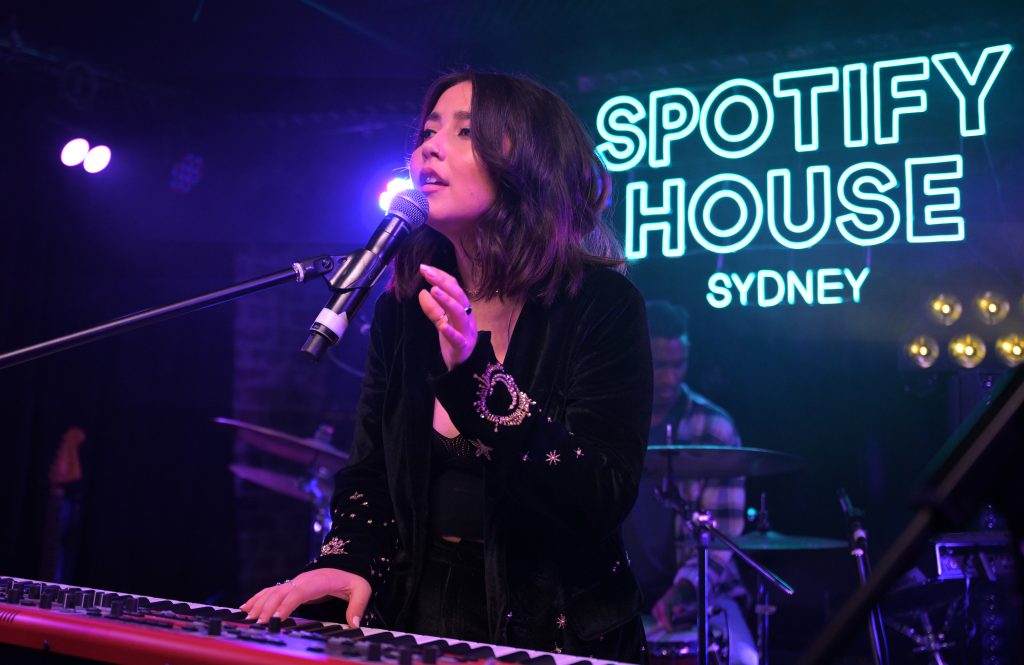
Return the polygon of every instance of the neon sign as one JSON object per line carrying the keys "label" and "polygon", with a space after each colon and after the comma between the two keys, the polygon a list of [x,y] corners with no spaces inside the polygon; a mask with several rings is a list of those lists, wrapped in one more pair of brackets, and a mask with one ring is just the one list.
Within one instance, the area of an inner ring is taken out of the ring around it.
{"label": "neon sign", "polygon": [[[741,160],[759,152],[781,123],[792,123],[793,151],[811,163],[798,174],[787,168],[770,168],[761,179],[726,171],[696,182],[674,173],[658,182],[635,180],[625,187],[625,251],[628,259],[644,259],[652,249],[671,259],[684,256],[690,243],[711,253],[726,254],[741,251],[757,238],[767,236],[784,248],[805,251],[819,244],[834,227],[839,237],[856,246],[871,247],[899,237],[912,244],[958,242],[966,238],[959,184],[964,172],[963,156],[956,154],[912,156],[897,165],[865,160],[835,170],[827,163],[814,163],[813,154],[820,151],[823,119],[838,123],[838,118],[823,118],[822,101],[828,96],[841,96],[842,148],[852,149],[900,144],[901,129],[929,110],[929,95],[952,95],[957,104],[960,137],[984,136],[987,125],[987,98],[1012,49],[1010,44],[990,46],[971,59],[955,52],[775,73],[769,90],[751,79],[735,78],[715,86],[702,101],[694,92],[679,86],[650,91],[645,101],[626,94],[607,99],[597,112],[598,153],[610,171],[671,169],[674,144],[697,141],[718,159]],[[868,269],[824,268],[807,275],[761,270],[744,276],[717,272],[709,278],[707,300],[712,307],[859,302]],[[946,85],[926,87],[933,79]]]}

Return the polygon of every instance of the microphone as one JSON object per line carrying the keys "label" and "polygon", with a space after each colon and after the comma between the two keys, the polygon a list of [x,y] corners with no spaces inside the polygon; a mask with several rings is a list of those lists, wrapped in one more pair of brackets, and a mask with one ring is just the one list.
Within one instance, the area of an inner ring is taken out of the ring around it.
{"label": "microphone", "polygon": [[336,344],[342,336],[372,287],[394,257],[399,245],[410,232],[421,225],[428,216],[429,204],[425,195],[417,190],[409,189],[395,195],[384,218],[375,231],[365,248],[356,251],[344,257],[333,274],[325,278],[333,294],[310,328],[310,334],[301,348],[302,352],[314,360],[319,360],[328,348]]}

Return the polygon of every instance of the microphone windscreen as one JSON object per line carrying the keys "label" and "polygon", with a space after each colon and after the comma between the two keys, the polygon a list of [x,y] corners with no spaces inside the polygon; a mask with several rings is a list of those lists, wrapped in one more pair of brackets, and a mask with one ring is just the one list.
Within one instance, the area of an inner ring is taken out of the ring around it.
{"label": "microphone windscreen", "polygon": [[388,209],[388,215],[394,215],[404,220],[414,229],[423,224],[428,216],[429,208],[429,203],[426,196],[421,191],[414,189],[408,189],[395,194]]}

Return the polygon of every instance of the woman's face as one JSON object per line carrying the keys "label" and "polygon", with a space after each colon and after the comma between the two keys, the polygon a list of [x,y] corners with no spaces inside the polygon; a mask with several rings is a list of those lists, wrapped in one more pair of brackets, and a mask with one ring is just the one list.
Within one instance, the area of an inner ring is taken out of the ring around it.
{"label": "woman's face", "polygon": [[422,130],[421,143],[412,154],[410,168],[415,186],[427,196],[430,205],[428,223],[450,239],[454,240],[473,227],[480,216],[490,208],[495,199],[495,190],[484,165],[474,151],[471,136],[470,112],[472,97],[472,84],[465,80],[445,90],[426,119]]}

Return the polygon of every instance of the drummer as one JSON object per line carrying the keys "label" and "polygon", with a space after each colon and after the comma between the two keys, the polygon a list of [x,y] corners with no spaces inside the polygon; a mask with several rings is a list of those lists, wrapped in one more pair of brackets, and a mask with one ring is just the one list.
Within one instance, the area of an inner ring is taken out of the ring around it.
{"label": "drummer", "polygon": [[[698,575],[696,544],[684,536],[683,525],[657,500],[654,491],[659,482],[652,478],[644,478],[636,505],[624,526],[624,536],[633,571],[640,583],[648,602],[657,599],[649,609],[657,624],[648,636],[649,641],[673,640],[672,635],[680,635],[696,626]],[[726,411],[691,389],[685,382],[689,359],[688,314],[685,309],[665,301],[650,301],[646,307],[651,338],[654,374],[654,397],[649,446],[670,443],[741,446],[741,441],[732,419]],[[708,573],[712,608],[721,611],[711,620],[711,626],[728,633],[730,663],[757,664],[757,650],[742,609],[748,597],[730,552],[718,550],[711,552]],[[727,535],[738,537],[744,530],[745,495],[743,478],[681,482],[679,488],[684,497],[702,510],[710,511],[720,530]]]}

